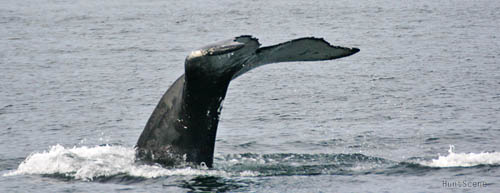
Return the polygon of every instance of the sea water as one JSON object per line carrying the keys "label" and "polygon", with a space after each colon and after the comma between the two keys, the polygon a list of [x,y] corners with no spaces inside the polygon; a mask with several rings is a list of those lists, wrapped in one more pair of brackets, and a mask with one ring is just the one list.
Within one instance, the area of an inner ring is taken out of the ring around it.
{"label": "sea water", "polygon": [[[0,18],[0,192],[7,192],[184,192],[188,191],[319,192],[491,192],[499,190],[500,137],[500,49],[498,33],[500,29],[500,3],[491,0],[471,1],[419,1],[397,2],[383,0],[371,1],[216,1],[108,1],[26,0],[22,1],[1,1]],[[167,168],[135,162],[134,146],[147,120],[163,93],[184,71],[184,59],[192,51],[207,44],[245,34],[254,35],[265,46],[301,37],[321,37],[335,45],[361,48],[361,52],[349,57],[331,61],[270,64],[251,71],[231,82],[223,108],[216,141],[214,168],[198,167]]]}

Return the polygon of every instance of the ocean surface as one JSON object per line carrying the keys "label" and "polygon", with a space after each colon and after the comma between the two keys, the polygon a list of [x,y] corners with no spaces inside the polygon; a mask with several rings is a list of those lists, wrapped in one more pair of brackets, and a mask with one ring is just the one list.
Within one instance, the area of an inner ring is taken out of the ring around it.
{"label": "ocean surface", "polygon": [[[263,0],[232,1],[88,0],[0,0],[0,192],[187,192],[191,191],[238,192],[499,192],[500,183],[500,2],[496,0],[441,0],[394,1],[386,0],[335,1]],[[301,37],[321,37],[335,45],[361,48],[360,52],[352,56],[332,61],[283,63],[260,67],[232,81],[225,101],[217,136],[214,169],[199,167],[169,169],[135,162],[134,146],[147,120],[163,93],[183,73],[185,57],[193,50],[208,44],[245,34],[254,35],[265,46]]]}

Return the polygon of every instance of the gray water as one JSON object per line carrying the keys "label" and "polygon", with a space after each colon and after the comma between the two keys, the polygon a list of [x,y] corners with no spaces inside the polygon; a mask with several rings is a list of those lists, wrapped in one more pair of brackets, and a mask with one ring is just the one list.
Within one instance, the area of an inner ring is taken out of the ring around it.
{"label": "gray water", "polygon": [[[260,1],[134,1],[130,0],[96,1],[40,0],[9,1],[1,0],[0,13],[0,192],[157,192],[178,191],[331,192],[492,192],[500,190],[500,129],[499,125],[500,115],[500,2],[493,0],[420,1],[398,2],[385,0],[373,1]],[[133,146],[160,97],[175,79],[182,74],[184,58],[190,51],[210,43],[244,34],[254,35],[265,46],[305,36],[321,37],[335,45],[361,48],[361,52],[349,57],[331,61],[283,63],[258,68],[232,81],[225,101],[217,136],[214,169],[198,168],[169,169],[135,163]]]}

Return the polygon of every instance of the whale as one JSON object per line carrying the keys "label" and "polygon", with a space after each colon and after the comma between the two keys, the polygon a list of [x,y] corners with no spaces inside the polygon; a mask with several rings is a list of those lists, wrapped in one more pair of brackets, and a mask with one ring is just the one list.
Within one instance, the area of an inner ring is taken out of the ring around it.
{"label": "whale", "polygon": [[218,125],[223,101],[231,81],[249,71],[265,64],[302,61],[319,61],[336,59],[352,55],[360,51],[358,48],[341,47],[332,45],[322,38],[306,37],[295,39],[275,45],[262,47],[257,38],[247,35],[243,35],[234,38],[207,45],[191,52],[185,59],[184,72],[167,90],[158,103],[147,122],[135,146],[137,160],[149,163],[158,164],[165,167],[177,167],[189,165],[213,167],[214,150]]}

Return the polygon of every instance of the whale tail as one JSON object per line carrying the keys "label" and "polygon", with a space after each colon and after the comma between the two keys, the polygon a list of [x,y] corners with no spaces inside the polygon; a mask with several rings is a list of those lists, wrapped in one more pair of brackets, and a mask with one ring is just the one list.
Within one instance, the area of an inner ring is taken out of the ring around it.
{"label": "whale tail", "polygon": [[360,50],[356,48],[346,48],[331,45],[323,39],[310,37],[297,39],[267,47],[261,47],[257,39],[250,36],[241,36],[229,40],[206,46],[189,54],[185,62],[185,74],[178,78],[162,97],[148,121],[136,145],[136,155],[139,160],[158,163],[167,166],[181,165],[185,163],[204,164],[212,168],[217,127],[223,100],[231,80],[252,69],[267,64],[281,62],[330,60],[351,55]]}
{"label": "whale tail", "polygon": [[[233,75],[233,79],[253,69],[266,64],[284,62],[307,61],[313,61],[330,60],[349,56],[361,51],[357,48],[351,48],[336,46],[330,44],[322,38],[307,37],[296,39],[270,46],[257,48],[255,52],[256,56],[253,62],[244,66],[237,72]],[[248,36],[241,36],[235,39],[237,42],[239,38],[248,38]],[[259,45],[257,39],[253,38],[251,39]]]}

